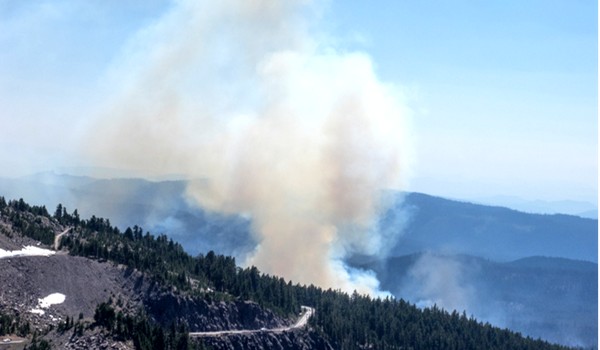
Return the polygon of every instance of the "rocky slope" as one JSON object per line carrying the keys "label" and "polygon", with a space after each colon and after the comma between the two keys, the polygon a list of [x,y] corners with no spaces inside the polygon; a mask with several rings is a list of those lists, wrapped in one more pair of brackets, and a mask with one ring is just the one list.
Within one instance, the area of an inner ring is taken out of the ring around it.
{"label": "rocky slope", "polygon": [[[107,263],[103,263],[80,257],[58,254],[49,257],[35,256],[0,259],[0,278],[3,282],[3,287],[0,291],[0,303],[1,307],[13,310],[35,324],[46,325],[52,324],[57,325],[59,321],[72,316],[78,317],[81,312],[85,318],[92,318],[96,306],[112,297],[125,300],[129,308],[134,308],[141,302],[138,290],[144,288],[143,276]],[[29,311],[38,307],[38,300],[53,293],[60,293],[66,296],[64,303],[50,306],[43,316]]]}
{"label": "rocky slope", "polygon": [[215,350],[225,350],[229,349],[242,350],[249,350],[272,349],[276,350],[291,349],[299,350],[318,349],[333,349],[329,343],[316,333],[312,331],[293,331],[284,333],[240,334],[221,337],[203,338],[204,343]]}

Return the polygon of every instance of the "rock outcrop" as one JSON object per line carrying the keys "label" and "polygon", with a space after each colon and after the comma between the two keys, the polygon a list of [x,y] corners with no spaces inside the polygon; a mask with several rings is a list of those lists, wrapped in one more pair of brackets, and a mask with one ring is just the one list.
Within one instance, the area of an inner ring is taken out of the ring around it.
{"label": "rock outcrop", "polygon": [[203,338],[202,341],[213,349],[218,350],[258,350],[262,349],[289,350],[306,350],[310,349],[321,350],[326,350],[333,349],[330,344],[314,331],[308,330],[295,330],[293,331],[278,333],[265,332],[248,334],[239,334],[220,337]]}

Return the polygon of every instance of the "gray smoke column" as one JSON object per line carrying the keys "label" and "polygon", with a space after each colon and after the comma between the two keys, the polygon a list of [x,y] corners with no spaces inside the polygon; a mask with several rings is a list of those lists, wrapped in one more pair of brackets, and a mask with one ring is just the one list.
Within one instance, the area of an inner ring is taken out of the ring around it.
{"label": "gray smoke column", "polygon": [[378,254],[387,242],[374,228],[375,215],[382,207],[382,189],[401,189],[408,170],[407,113],[398,88],[378,80],[369,56],[359,52],[341,52],[330,45],[328,37],[318,32],[319,6],[306,1],[226,0],[222,1],[177,1],[166,15],[134,36],[116,61],[108,82],[118,87],[107,103],[108,107],[88,137],[86,149],[98,165],[124,168],[150,176],[177,173],[191,178],[187,192],[190,200],[213,211],[240,213],[251,216],[258,245],[246,263],[255,265],[264,272],[280,275],[297,282],[377,294],[379,284],[371,272],[349,269],[342,261],[351,254]]}

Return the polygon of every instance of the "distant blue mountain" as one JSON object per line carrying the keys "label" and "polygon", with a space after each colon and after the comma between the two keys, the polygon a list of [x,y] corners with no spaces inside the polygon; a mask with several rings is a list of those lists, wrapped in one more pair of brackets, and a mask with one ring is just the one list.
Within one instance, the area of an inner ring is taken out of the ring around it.
{"label": "distant blue mountain", "polygon": [[[480,205],[441,198],[419,193],[393,193],[392,206],[381,215],[379,225],[387,237],[394,237],[388,255],[399,256],[425,251],[437,251],[466,254],[505,261],[532,256],[549,256],[592,261],[597,262],[598,231],[597,220],[565,215],[528,214],[505,208]],[[236,215],[225,215],[206,211],[185,200],[186,181],[151,181],[140,179],[96,179],[88,177],[44,173],[33,176],[16,179],[0,179],[0,194],[8,198],[27,198],[33,204],[46,205],[51,212],[59,202],[71,210],[77,208],[82,216],[99,215],[110,219],[112,223],[122,228],[137,225],[156,233],[165,233],[181,243],[192,254],[213,250],[227,255],[242,256],[252,250],[256,243],[252,235],[249,219]]]}
{"label": "distant blue mountain", "polygon": [[509,208],[520,211],[529,213],[550,214],[566,214],[579,216],[594,219],[598,219],[598,209],[597,205],[591,202],[568,200],[557,200],[553,201],[547,200],[528,200],[513,196],[493,196],[475,199],[474,203],[489,205],[495,205]]}
{"label": "distant blue mountain", "polygon": [[395,296],[426,307],[434,303],[443,308],[457,308],[459,312],[463,310],[480,320],[521,332],[535,338],[540,337],[547,340],[571,346],[593,347],[597,343],[598,311],[598,264],[561,258],[531,257],[503,263],[466,255],[452,255],[433,253],[418,253],[364,264],[360,266],[375,271],[383,290],[388,290]]}
{"label": "distant blue mountain", "polygon": [[434,251],[472,255],[497,260],[505,261],[534,256],[542,256],[559,257],[597,262],[598,232],[598,220],[559,214],[549,215],[524,213],[501,207],[486,206],[435,197],[419,193],[407,193],[402,197],[398,196],[395,204],[382,216],[380,226],[392,229],[395,222],[399,222],[399,217],[404,217],[407,224],[396,227],[398,239],[388,255],[399,256],[425,251]]}

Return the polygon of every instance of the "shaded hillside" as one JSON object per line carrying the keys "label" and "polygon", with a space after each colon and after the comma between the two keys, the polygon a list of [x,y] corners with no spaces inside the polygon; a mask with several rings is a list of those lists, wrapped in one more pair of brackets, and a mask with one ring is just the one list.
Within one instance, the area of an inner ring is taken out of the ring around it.
{"label": "shaded hillside", "polygon": [[[41,335],[57,343],[63,341],[83,347],[102,348],[104,343],[98,345],[97,336],[104,342],[120,340],[123,345],[143,349],[151,348],[155,344],[179,344],[187,348],[199,343],[185,340],[186,331],[231,327],[262,327],[270,322],[288,322],[297,316],[301,304],[316,308],[315,315],[309,320],[310,328],[284,332],[254,333],[257,338],[250,342],[245,338],[232,337],[226,342],[218,342],[219,349],[264,348],[266,344],[275,344],[268,338],[277,337],[277,344],[288,344],[291,349],[305,349],[307,344],[316,344],[320,347],[342,349],[371,348],[457,349],[474,348],[497,349],[561,349],[561,347],[523,337],[517,333],[493,327],[466,316],[447,312],[434,307],[422,310],[402,300],[388,299],[382,300],[356,294],[352,295],[316,287],[295,285],[280,278],[262,274],[254,267],[238,268],[233,258],[210,253],[193,257],[184,252],[181,246],[164,236],[155,237],[137,227],[122,232],[103,218],[82,219],[62,208],[51,217],[45,208],[33,207],[22,201],[6,201],[0,196],[0,220],[5,241],[22,241],[53,230],[56,235],[67,227],[73,228],[61,241],[63,252],[93,260],[90,264],[116,270],[117,279],[128,279],[127,274],[119,275],[118,271],[129,271],[145,281],[133,286],[141,300],[140,310],[132,316],[123,305],[136,299],[102,302],[95,310],[93,320],[87,323],[49,319]],[[21,309],[18,293],[10,293],[0,306],[0,311],[14,317],[28,314],[27,307]],[[76,258],[58,255],[46,257],[54,264]],[[32,257],[17,257],[3,260],[12,268],[26,265],[13,263],[16,258],[34,261]],[[43,273],[45,267],[32,265],[26,269],[29,274]],[[57,268],[75,279],[82,278],[75,270]],[[10,291],[21,290],[27,286],[15,279]],[[70,291],[73,299],[77,293],[86,293],[85,283],[80,283],[82,291]],[[169,337],[167,322],[172,324],[174,335]],[[12,279],[11,275],[24,272],[14,272],[4,278]],[[31,279],[42,285],[43,279]],[[55,328],[51,327],[52,322],[60,322]],[[124,297],[128,294],[124,291],[118,297]],[[83,269],[87,264],[77,264]]]}
{"label": "shaded hillside", "polygon": [[422,253],[386,259],[383,263],[376,263],[365,266],[375,270],[383,288],[392,292],[395,296],[404,298],[424,306],[435,303],[442,308],[464,310],[480,319],[536,337],[574,346],[592,346],[597,344],[597,319],[598,267],[595,263],[558,258],[530,257],[511,262],[501,263],[471,256]]}
{"label": "shaded hillside", "polygon": [[560,257],[597,262],[598,230],[597,220],[565,215],[544,215],[523,213],[505,208],[479,205],[449,200],[418,193],[407,193],[402,201],[399,197],[396,203],[382,218],[381,226],[388,227],[396,221],[398,216],[407,216],[409,221],[407,226],[397,228],[399,238],[395,247],[390,250],[390,256],[400,256],[425,251],[434,251],[474,255],[496,260],[512,260],[532,256],[543,256]]}

